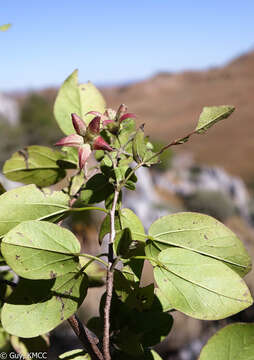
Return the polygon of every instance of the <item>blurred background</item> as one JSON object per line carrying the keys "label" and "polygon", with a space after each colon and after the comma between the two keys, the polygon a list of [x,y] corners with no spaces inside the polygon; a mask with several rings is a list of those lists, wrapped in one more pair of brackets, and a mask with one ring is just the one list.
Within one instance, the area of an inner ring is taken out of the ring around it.
{"label": "blurred background", "polygon": [[[52,146],[62,135],[53,117],[52,109],[59,86],[75,68],[79,68],[79,79],[83,82],[90,80],[98,86],[107,100],[108,107],[117,108],[120,103],[125,103],[131,112],[137,113],[139,124],[145,123],[145,128],[156,148],[191,131],[195,126],[203,106],[230,104],[236,106],[236,110],[231,117],[213,128],[204,136],[195,136],[186,144],[165,153],[163,163],[152,170],[140,169],[138,191],[125,197],[125,205],[133,209],[142,219],[147,228],[159,216],[184,210],[197,211],[209,214],[223,222],[238,234],[254,259],[254,138],[254,1],[222,1],[158,1],[146,0],[121,2],[112,0],[106,2],[77,0],[71,2],[67,0],[53,1],[12,0],[0,3],[0,25],[9,22],[13,25],[7,32],[0,32],[0,159],[1,167],[13,152],[27,145],[37,144]],[[165,359],[186,360],[196,359],[203,344],[216,330],[230,321],[254,321],[254,311],[252,307],[233,318],[217,322],[203,322],[188,318],[181,314],[174,315],[175,327],[167,339],[157,349]],[[94,253],[99,250],[94,246],[98,219],[89,219],[84,226],[74,221],[73,229],[84,243],[85,248]],[[81,311],[83,318],[87,320],[99,311],[94,299],[104,292],[103,287],[91,291]],[[52,337],[58,340],[61,348],[61,337],[72,336],[72,332],[63,326],[58,331],[54,331]],[[248,284],[254,294],[253,272],[247,276]],[[12,185],[1,176],[2,181],[9,189]],[[144,280],[149,283],[150,275],[148,268]],[[53,359],[58,350],[51,349]]]}

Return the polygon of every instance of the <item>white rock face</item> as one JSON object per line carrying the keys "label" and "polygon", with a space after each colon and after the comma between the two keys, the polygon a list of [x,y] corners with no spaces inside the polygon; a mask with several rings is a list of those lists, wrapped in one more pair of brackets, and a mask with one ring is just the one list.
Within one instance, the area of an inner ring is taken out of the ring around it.
{"label": "white rock face", "polygon": [[10,125],[17,125],[19,121],[19,118],[20,114],[18,105],[15,100],[12,99],[1,93],[0,94],[0,118],[2,118],[7,121]]}

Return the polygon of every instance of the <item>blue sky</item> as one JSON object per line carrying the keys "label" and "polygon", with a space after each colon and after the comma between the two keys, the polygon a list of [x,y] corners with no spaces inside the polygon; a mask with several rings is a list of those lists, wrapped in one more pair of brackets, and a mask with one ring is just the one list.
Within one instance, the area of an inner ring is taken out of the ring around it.
{"label": "blue sky", "polygon": [[0,24],[10,22],[14,25],[8,32],[0,33],[0,90],[19,90],[31,88],[39,88],[52,85],[58,85],[77,67],[80,71],[80,80],[85,81],[90,80],[97,84],[121,83],[147,77],[159,71],[179,71],[187,69],[201,69],[224,64],[235,56],[254,48],[254,1],[225,0],[201,1],[134,0],[118,1],[110,0],[104,1],[68,0],[0,0]]}

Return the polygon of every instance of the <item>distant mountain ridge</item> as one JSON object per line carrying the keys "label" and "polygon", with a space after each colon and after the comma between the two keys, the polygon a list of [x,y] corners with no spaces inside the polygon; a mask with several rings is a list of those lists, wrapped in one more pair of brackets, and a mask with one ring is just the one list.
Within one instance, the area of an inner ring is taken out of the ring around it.
{"label": "distant mountain ridge", "polygon": [[146,131],[153,138],[169,141],[188,132],[195,127],[199,115],[203,106],[229,104],[234,105],[236,110],[232,117],[218,124],[205,135],[192,138],[189,143],[175,149],[175,151],[192,151],[198,161],[202,163],[215,164],[223,167],[233,174],[242,176],[246,180],[250,182],[254,180],[254,50],[235,59],[223,67],[210,69],[206,71],[189,71],[178,73],[160,73],[150,78],[140,82],[124,86],[116,86],[102,89],[108,105],[115,108],[121,103],[127,104],[130,111],[138,114],[139,124],[146,122]]}

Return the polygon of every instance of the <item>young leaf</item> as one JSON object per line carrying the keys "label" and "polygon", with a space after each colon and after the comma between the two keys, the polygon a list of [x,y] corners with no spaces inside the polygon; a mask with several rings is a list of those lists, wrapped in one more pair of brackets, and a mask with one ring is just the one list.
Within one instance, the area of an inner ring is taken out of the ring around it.
{"label": "young leaf", "polygon": [[142,163],[145,156],[147,150],[146,145],[144,133],[143,129],[139,128],[136,133],[135,137],[134,138],[132,147],[133,155],[134,160],[138,163]]}
{"label": "young leaf", "polygon": [[215,335],[212,336],[202,350],[200,355],[199,360],[226,360],[250,360],[254,359],[254,324],[240,323],[234,323],[236,324],[231,324],[218,331]]}
{"label": "young leaf", "polygon": [[76,195],[79,191],[81,187],[84,183],[84,174],[81,170],[80,172],[73,176],[71,179],[69,186],[69,192],[70,196],[72,196]]}
{"label": "young leaf", "polygon": [[175,246],[191,250],[225,262],[230,267],[240,275],[243,276],[247,274],[251,268],[251,260],[242,243],[233,232],[220,222],[210,216],[196,213],[187,212],[185,213],[179,213],[162,217],[154,222],[149,229],[149,234],[156,243],[156,247],[163,249],[160,244]]}
{"label": "young leaf", "polygon": [[235,109],[233,106],[227,105],[223,105],[225,106],[220,106],[204,107],[198,121],[198,124],[195,130],[195,133],[203,133],[209,128],[219,121],[225,119],[230,116]]}
{"label": "young leaf", "polygon": [[82,303],[86,295],[88,279],[84,273],[69,273],[52,280],[31,280],[21,279],[17,287],[7,300],[3,307],[1,314],[1,319],[4,329],[11,334],[25,338],[35,337],[47,333],[74,314]]}
{"label": "young leaf", "polygon": [[76,350],[73,350],[66,352],[65,353],[60,355],[57,360],[90,360],[91,358],[84,350],[78,349],[74,349]]}
{"label": "young leaf", "polygon": [[146,240],[147,236],[144,229],[143,225],[141,221],[134,212],[127,208],[123,208],[120,212],[120,219],[121,227],[122,229],[129,228],[131,232],[133,241],[134,240],[143,242]]}
{"label": "young leaf", "polygon": [[1,237],[18,224],[27,220],[47,220],[53,222],[63,218],[69,209],[68,202],[69,204],[69,197],[62,192],[58,191],[52,193],[40,190],[34,185],[27,185],[7,192],[0,196],[0,237]]}
{"label": "young leaf", "polygon": [[212,320],[221,319],[237,313],[250,306],[253,302],[252,298],[248,289],[241,277],[222,262],[185,249],[175,248],[170,248],[161,252],[158,257],[161,265],[155,267],[154,272],[156,282],[164,295],[170,300],[172,307],[192,317],[201,319]]}
{"label": "young leaf", "polygon": [[77,270],[79,259],[77,255],[80,253],[80,244],[72,232],[55,224],[47,222],[35,221],[26,221],[18,225],[10,231],[4,238],[1,245],[1,251],[8,265],[19,275],[28,279],[51,279]]}
{"label": "young leaf", "polygon": [[65,157],[61,152],[53,150],[47,147],[43,146],[30,146],[26,148],[13,154],[11,158],[4,163],[3,172],[6,177],[11,180],[21,182],[25,184],[34,184],[40,187],[46,187],[54,184],[58,182],[65,177],[66,173],[64,169],[59,166],[59,161],[63,160]]}
{"label": "young leaf", "polygon": [[0,26],[0,31],[4,31],[3,32],[8,30],[11,26],[10,22],[9,24],[5,24]]}
{"label": "young leaf", "polygon": [[85,116],[90,110],[97,111],[103,113],[105,109],[105,101],[103,97],[97,88],[93,84],[89,82],[85,84],[78,84],[78,70],[75,70],[65,81],[61,87],[59,91],[55,102],[54,109],[54,114],[57,122],[62,131],[67,135],[75,133],[71,118],[71,114],[74,113],[86,121],[87,125],[89,123],[93,115]]}

